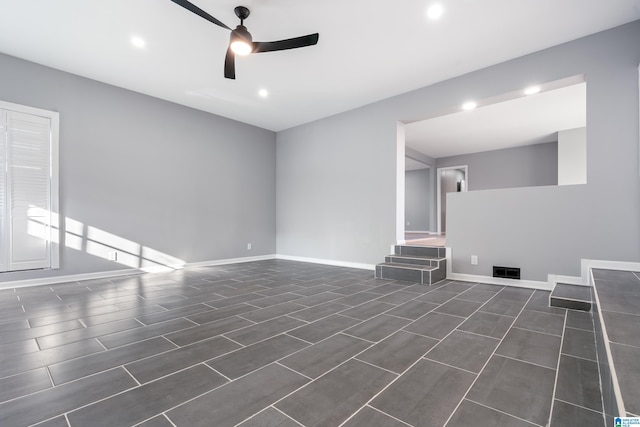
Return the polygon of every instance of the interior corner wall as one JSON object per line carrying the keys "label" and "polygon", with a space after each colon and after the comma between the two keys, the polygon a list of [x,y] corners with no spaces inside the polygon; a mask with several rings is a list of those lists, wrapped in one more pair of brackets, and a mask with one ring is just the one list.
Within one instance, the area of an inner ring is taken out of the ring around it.
{"label": "interior corner wall", "polygon": [[[449,202],[447,244],[452,250],[454,272],[491,276],[491,265],[510,265],[522,267],[522,279],[547,281],[547,274],[579,276],[581,258],[629,261],[638,261],[640,257],[640,189],[638,166],[638,65],[640,61],[640,20],[622,26],[537,52],[337,115],[277,133],[277,253],[325,259],[380,263],[394,241],[395,207],[396,122],[435,116],[458,106],[464,98],[485,99],[523,89],[533,81],[543,83],[584,74],[587,82],[588,184],[574,186],[552,186],[489,190],[452,194]],[[479,265],[471,266],[469,260],[471,253],[479,256]]]}
{"label": "interior corner wall", "polygon": [[[153,260],[176,259],[189,263],[275,254],[275,133],[259,128],[8,56],[0,54],[0,100],[60,112],[60,166],[61,266],[59,270],[43,270],[0,274],[0,282],[64,275],[91,273],[157,265]],[[81,244],[73,248],[66,245],[71,239],[65,224],[73,224],[74,233],[80,233]],[[93,254],[116,249],[122,263],[109,261]],[[247,243],[252,243],[252,251],[247,251]]]}
{"label": "interior corner wall", "polygon": [[463,165],[468,165],[468,176],[467,183],[469,191],[479,190],[536,186],[553,185],[558,185],[558,142],[553,142],[544,143],[476,153],[446,157],[436,159],[436,168]]}

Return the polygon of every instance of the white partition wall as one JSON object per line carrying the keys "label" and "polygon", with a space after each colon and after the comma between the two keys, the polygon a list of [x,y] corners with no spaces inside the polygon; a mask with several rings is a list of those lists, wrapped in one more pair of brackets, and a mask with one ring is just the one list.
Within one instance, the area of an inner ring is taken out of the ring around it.
{"label": "white partition wall", "polygon": [[558,185],[564,185],[587,184],[587,156],[586,133],[586,128],[582,128],[563,130],[558,132]]}

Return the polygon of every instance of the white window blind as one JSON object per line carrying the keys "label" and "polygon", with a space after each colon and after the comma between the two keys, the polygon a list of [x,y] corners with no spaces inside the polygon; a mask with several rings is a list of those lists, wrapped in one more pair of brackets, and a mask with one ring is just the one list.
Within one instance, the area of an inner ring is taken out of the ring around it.
{"label": "white window blind", "polygon": [[54,180],[54,161],[57,157],[57,113],[33,114],[43,112],[27,107],[16,106],[25,111],[7,110],[0,110],[0,167],[0,241],[2,248],[0,252],[0,271],[10,271],[49,268],[57,267],[57,246],[53,247],[54,228],[56,224],[55,215],[57,208],[57,179]]}

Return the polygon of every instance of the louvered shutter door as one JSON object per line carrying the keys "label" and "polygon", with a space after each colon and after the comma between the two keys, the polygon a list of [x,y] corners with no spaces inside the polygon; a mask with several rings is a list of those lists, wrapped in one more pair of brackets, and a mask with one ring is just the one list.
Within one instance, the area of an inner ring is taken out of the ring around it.
{"label": "louvered shutter door", "polygon": [[0,271],[6,271],[8,268],[8,263],[10,247],[8,238],[7,219],[8,215],[6,199],[7,192],[6,189],[7,182],[6,159],[7,144],[6,143],[6,125],[7,115],[5,111],[0,110]]}
{"label": "louvered shutter door", "polygon": [[7,111],[7,157],[8,181],[6,186],[9,205],[9,270],[21,270],[51,267],[50,245],[51,195],[51,123],[49,118]]}

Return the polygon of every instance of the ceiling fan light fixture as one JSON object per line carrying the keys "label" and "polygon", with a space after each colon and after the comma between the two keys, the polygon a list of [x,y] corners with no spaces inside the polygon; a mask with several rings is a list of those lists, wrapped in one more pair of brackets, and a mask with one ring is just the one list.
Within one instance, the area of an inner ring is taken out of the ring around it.
{"label": "ceiling fan light fixture", "polygon": [[238,55],[244,56],[250,54],[253,50],[252,41],[252,37],[246,28],[242,25],[238,25],[231,33],[230,38],[230,47],[233,52]]}

